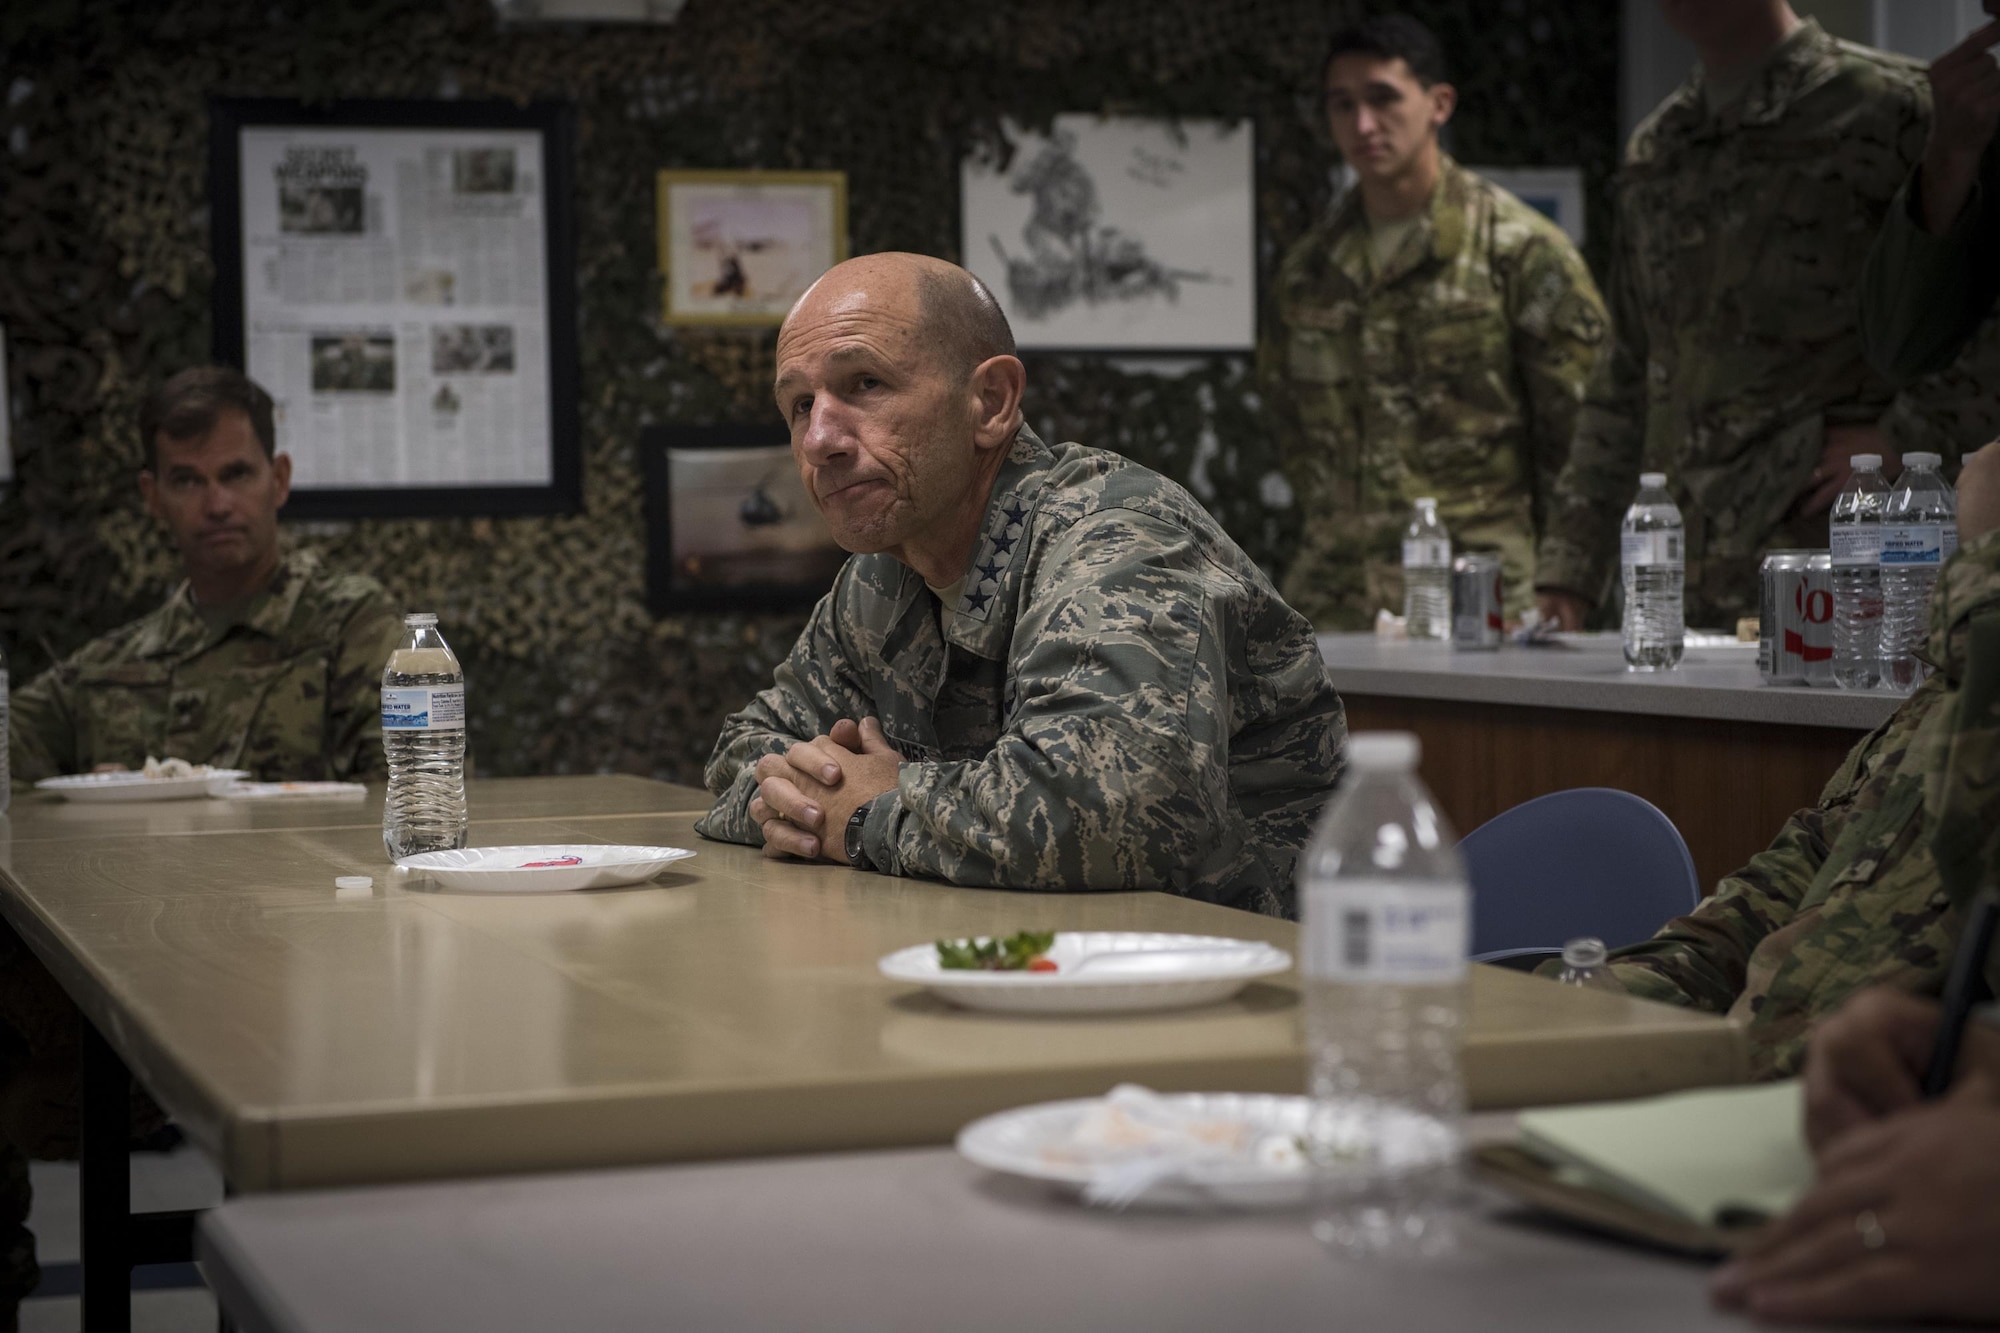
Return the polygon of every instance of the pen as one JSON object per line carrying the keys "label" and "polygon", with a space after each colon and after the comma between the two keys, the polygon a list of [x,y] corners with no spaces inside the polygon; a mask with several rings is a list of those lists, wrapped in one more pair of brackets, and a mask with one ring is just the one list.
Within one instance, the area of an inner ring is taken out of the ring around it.
{"label": "pen", "polygon": [[2000,893],[1991,887],[1978,893],[1973,900],[1964,931],[1950,966],[1942,998],[1942,1013],[1934,1048],[1922,1085],[1923,1098],[1932,1099],[1944,1094],[1952,1080],[1963,1031],[1970,1011],[1982,996],[1984,967],[2000,917]]}

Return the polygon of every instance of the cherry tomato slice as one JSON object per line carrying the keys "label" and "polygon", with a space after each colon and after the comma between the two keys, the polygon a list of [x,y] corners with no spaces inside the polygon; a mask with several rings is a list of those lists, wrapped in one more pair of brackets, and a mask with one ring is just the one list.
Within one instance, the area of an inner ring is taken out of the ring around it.
{"label": "cherry tomato slice", "polygon": [[1034,972],[1055,972],[1059,970],[1056,962],[1044,955],[1039,955],[1028,961],[1025,971]]}

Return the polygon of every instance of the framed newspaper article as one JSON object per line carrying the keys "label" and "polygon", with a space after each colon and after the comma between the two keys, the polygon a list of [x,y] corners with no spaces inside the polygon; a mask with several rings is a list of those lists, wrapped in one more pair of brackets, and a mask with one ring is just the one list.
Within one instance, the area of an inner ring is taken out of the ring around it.
{"label": "framed newspaper article", "polygon": [[312,104],[280,100],[218,99],[211,102],[211,181],[215,359],[242,368],[276,400],[277,445],[293,457],[294,478],[287,516],[317,518],[530,514],[572,511],[580,505],[571,112],[565,105],[435,101],[352,101]]}
{"label": "framed newspaper article", "polygon": [[801,481],[784,425],[775,423],[648,427],[642,434],[641,449],[646,485],[648,610],[657,615],[700,609],[779,609],[809,605],[829,590],[848,553],[838,546]]}
{"label": "framed newspaper article", "polygon": [[657,174],[658,261],[665,278],[662,319],[676,325],[779,325],[797,298],[823,273],[848,257],[846,177],[842,172],[663,170]]}

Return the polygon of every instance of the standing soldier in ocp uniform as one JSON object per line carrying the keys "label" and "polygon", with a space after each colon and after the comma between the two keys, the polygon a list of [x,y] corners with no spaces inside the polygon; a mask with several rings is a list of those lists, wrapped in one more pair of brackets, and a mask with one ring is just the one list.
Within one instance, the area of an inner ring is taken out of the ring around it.
{"label": "standing soldier in ocp uniform", "polygon": [[1883,213],[1922,150],[1932,107],[1921,67],[1912,61],[1834,39],[1779,0],[1661,0],[1669,24],[1696,44],[1702,64],[1633,134],[1617,189],[1617,237],[1609,289],[1615,342],[1591,388],[1537,562],[1538,603],[1572,629],[1604,594],[1615,567],[1618,525],[1643,469],[1664,471],[1687,524],[1687,613],[1690,623],[1727,625],[1757,610],[1759,553],[1771,547],[1826,547],[1828,510],[1848,479],[1853,454],[1879,453],[1892,477],[1906,452],[1929,449],[1954,464],[1964,448],[1990,438],[2000,415],[2000,347],[1989,325],[1953,365],[1900,391],[1864,363],[1857,325],[1857,285]]}
{"label": "standing soldier in ocp uniform", "polygon": [[1301,546],[1284,583],[1284,597],[1322,629],[1366,627],[1378,607],[1402,608],[1400,537],[1414,498],[1432,495],[1456,545],[1500,554],[1508,612],[1523,611],[1532,597],[1534,548],[1555,476],[1567,457],[1575,417],[1607,328],[1603,308],[1586,266],[1564,233],[1532,207],[1453,162],[1437,141],[1456,104],[1439,45],[1421,23],[1385,14],[1337,34],[1323,68],[1330,129],[1359,184],[1285,256],[1276,285],[1280,338],[1267,350],[1266,389],[1304,519]]}

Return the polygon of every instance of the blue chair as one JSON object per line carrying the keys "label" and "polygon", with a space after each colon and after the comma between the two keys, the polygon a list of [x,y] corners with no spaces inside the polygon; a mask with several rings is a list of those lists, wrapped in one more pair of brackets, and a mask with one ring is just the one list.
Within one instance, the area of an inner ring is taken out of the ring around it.
{"label": "blue chair", "polygon": [[1473,889],[1472,960],[1525,968],[1559,952],[1567,939],[1593,935],[1613,948],[1647,939],[1669,920],[1692,910],[1700,900],[1700,886],[1689,851],[1674,824],[1657,808],[1642,798],[1614,788],[1581,788],[1544,795],[1499,814],[1464,837],[1460,845]]}

